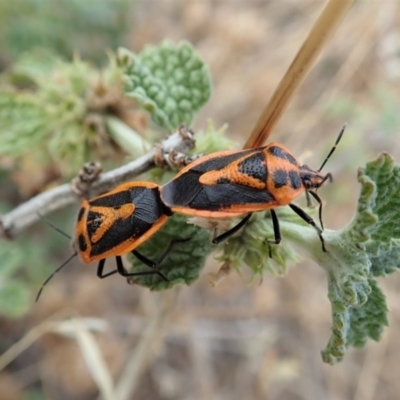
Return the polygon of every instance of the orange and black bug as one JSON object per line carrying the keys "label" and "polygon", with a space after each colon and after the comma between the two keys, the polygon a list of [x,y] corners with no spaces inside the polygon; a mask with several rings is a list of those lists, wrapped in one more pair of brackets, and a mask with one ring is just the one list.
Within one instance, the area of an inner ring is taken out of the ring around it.
{"label": "orange and black bug", "polygon": [[[322,244],[322,250],[326,251],[323,237],[322,208],[322,201],[316,192],[328,179],[332,180],[332,174],[321,175],[321,170],[335,149],[341,138],[345,129],[346,124],[340,132],[335,144],[319,169],[315,171],[305,165],[300,165],[290,151],[280,144],[272,143],[264,147],[238,151],[231,150],[214,153],[200,158],[187,166],[171,181],[162,187],[160,191],[163,203],[173,211],[189,215],[210,218],[225,218],[241,215],[248,213],[242,221],[230,230],[215,238],[212,242],[219,243],[226,239],[243,227],[249,219],[252,212],[266,210],[270,210],[273,223],[275,239],[272,243],[278,244],[281,240],[279,222],[274,209],[279,206],[289,205],[300,217],[316,229]],[[321,228],[317,226],[311,217],[299,207],[291,203],[296,198],[305,191],[310,206],[310,194],[319,202],[319,216]]]}
{"label": "orange and black bug", "polygon": [[[83,201],[79,210],[76,227],[74,245],[75,253],[46,280],[39,292],[37,298],[38,299],[43,288],[52,277],[56,273],[74,257],[79,254],[83,262],[88,263],[98,260],[97,273],[98,278],[105,278],[116,273],[126,277],[142,275],[158,274],[162,279],[168,280],[157,268],[177,241],[172,241],[166,250],[157,261],[152,261],[138,252],[136,248],[153,235],[166,221],[171,212],[160,200],[159,185],[149,182],[138,181],[123,184],[111,191],[90,200]],[[151,268],[149,271],[128,273],[123,266],[121,255],[133,252],[138,259]],[[117,268],[110,272],[104,273],[105,259],[115,255]]]}

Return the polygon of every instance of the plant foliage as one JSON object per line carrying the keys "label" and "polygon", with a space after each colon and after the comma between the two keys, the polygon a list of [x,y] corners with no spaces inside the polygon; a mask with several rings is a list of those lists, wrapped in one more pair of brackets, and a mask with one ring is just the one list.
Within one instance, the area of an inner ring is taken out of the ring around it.
{"label": "plant foliage", "polygon": [[[22,56],[10,71],[0,77],[0,156],[10,157],[15,161],[33,153],[42,160],[62,161],[75,171],[87,160],[99,158],[104,148],[111,148],[116,145],[107,129],[112,126],[113,131],[121,129],[118,143],[123,146],[124,139],[135,132],[110,111],[126,99],[134,99],[134,107],[143,109],[150,113],[153,124],[165,130],[173,130],[183,122],[190,124],[200,108],[210,98],[211,84],[208,69],[189,43],[164,42],[159,46],[151,46],[137,54],[121,49],[115,57],[111,55],[109,66],[102,72],[77,58],[72,62],[67,62],[52,53],[30,53]],[[272,259],[265,240],[274,237],[269,212],[255,213],[250,221],[240,232],[218,248],[218,259],[240,271],[245,265],[250,268],[254,277],[261,276],[267,271],[282,276],[290,265],[300,259],[298,248],[323,268],[327,277],[328,294],[332,311],[332,334],[321,356],[326,363],[334,363],[343,359],[349,346],[363,347],[368,339],[378,340],[388,320],[385,297],[375,278],[397,271],[400,265],[400,167],[388,154],[383,154],[357,171],[361,190],[355,215],[345,228],[337,231],[325,230],[323,234],[328,252],[323,252],[317,232],[289,209],[284,207],[277,209],[283,240],[279,246],[272,246]],[[152,259],[162,253],[173,239],[188,240],[175,245],[160,267],[168,282],[163,281],[157,274],[129,280],[131,283],[140,284],[155,290],[165,290],[177,284],[190,284],[198,278],[207,256],[214,248],[211,244],[209,232],[187,222],[186,218],[178,215],[172,217],[156,235],[140,247],[140,252]],[[14,299],[11,303],[0,301],[0,312],[14,316],[21,315],[26,309],[28,293],[20,284],[14,267],[24,262],[11,247],[1,250],[2,268],[0,272],[0,298]],[[200,135],[198,151],[212,152],[232,147],[223,136],[224,129],[217,129],[210,123],[204,134]],[[164,182],[172,177],[171,173],[153,172],[152,179]],[[145,266],[131,256],[132,272],[144,270]],[[140,142],[127,140],[131,145],[140,147]],[[112,117],[112,123],[106,123]]]}

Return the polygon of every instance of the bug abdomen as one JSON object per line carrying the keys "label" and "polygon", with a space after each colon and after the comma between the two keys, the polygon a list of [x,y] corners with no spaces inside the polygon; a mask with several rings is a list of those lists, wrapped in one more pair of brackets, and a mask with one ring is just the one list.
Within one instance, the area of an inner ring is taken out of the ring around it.
{"label": "bug abdomen", "polygon": [[84,201],[79,212],[76,228],[76,243],[78,252],[85,263],[109,257],[122,255],[133,250],[159,229],[166,220],[168,211],[161,201],[158,186],[154,184],[145,182],[133,182],[124,184],[105,194],[89,201]]}

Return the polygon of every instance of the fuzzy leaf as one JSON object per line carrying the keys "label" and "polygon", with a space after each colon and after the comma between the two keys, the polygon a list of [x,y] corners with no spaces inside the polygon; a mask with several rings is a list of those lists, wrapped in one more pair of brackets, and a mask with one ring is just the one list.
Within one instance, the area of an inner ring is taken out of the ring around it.
{"label": "fuzzy leaf", "polygon": [[136,55],[125,49],[119,49],[118,61],[125,74],[125,93],[136,100],[150,113],[154,121],[159,125],[171,131],[182,123],[190,125],[196,112],[207,102],[211,93],[211,84],[210,77],[207,67],[193,48],[187,41],[176,44],[165,40],[160,46],[148,46],[140,54]]}
{"label": "fuzzy leaf", "polygon": [[[273,226],[269,211],[265,212],[255,213],[240,234],[232,237],[224,243],[223,248],[222,255],[218,257],[218,261],[227,262],[232,266],[239,271],[244,265],[251,269],[254,276],[263,276],[265,272],[269,272],[276,276],[281,276],[286,274],[288,266],[300,260],[292,245],[289,241],[283,241],[278,245],[270,244],[272,258],[269,256],[270,251],[267,240],[271,242],[274,240]],[[286,212],[291,210],[282,209],[278,211],[280,217],[285,219]],[[231,222],[231,227],[237,224],[243,217],[238,217]]]}
{"label": "fuzzy leaf", "polygon": [[329,286],[329,298],[332,304],[332,315],[333,319],[332,334],[326,349],[321,352],[324,362],[332,364],[342,360],[346,353],[346,346],[362,347],[365,345],[368,338],[378,341],[380,339],[384,326],[388,326],[386,300],[384,295],[374,279],[370,278],[368,282],[370,289],[370,293],[366,302],[362,306],[356,307],[345,307],[342,300],[336,285],[332,282]]}
{"label": "fuzzy leaf", "polygon": [[396,164],[390,155],[383,153],[375,160],[368,163],[365,168],[360,168],[358,174],[358,179],[362,186],[362,191],[359,200],[356,216],[343,233],[348,235],[349,239],[356,243],[360,249],[366,250],[369,255],[376,255],[390,251],[393,247],[397,248],[400,247],[400,224],[398,223],[400,215],[400,166]]}
{"label": "fuzzy leaf", "polygon": [[39,77],[46,79],[47,76],[53,72],[60,59],[56,54],[46,49],[40,48],[41,49],[36,49],[26,53],[21,54],[18,61],[8,73],[8,79],[12,85],[23,88],[32,86],[35,86]]}
{"label": "fuzzy leaf", "polygon": [[[122,96],[121,85],[122,76],[117,67],[112,65],[100,76],[100,72],[86,63],[76,59],[71,63],[65,62],[48,52],[33,52],[22,56],[7,76],[9,80],[0,91],[0,154],[6,154],[18,158],[28,155],[34,155],[40,164],[53,160],[68,173],[76,173],[77,165],[81,165],[89,159],[110,159],[113,154],[119,155],[117,149],[110,145],[111,140],[106,133],[105,119],[101,113],[102,109],[95,110],[103,100],[106,104],[110,92],[113,99]],[[9,83],[25,87],[25,92],[15,88]]]}
{"label": "fuzzy leaf", "polygon": [[377,159],[367,163],[366,168],[359,168],[358,179],[361,184],[361,191],[356,214],[347,227],[337,232],[327,231],[324,234],[330,253],[321,258],[319,263],[328,274],[329,297],[332,304],[333,334],[326,348],[322,353],[324,361],[332,363],[342,359],[348,346],[362,347],[368,338],[379,340],[383,328],[387,323],[387,308],[384,296],[372,276],[381,276],[398,270],[400,250],[400,231],[398,222],[400,218],[400,166],[387,154],[382,154]]}
{"label": "fuzzy leaf", "polygon": [[5,155],[17,157],[36,146],[39,146],[45,136],[48,132],[47,121],[47,114],[43,106],[37,103],[37,99],[32,95],[19,93],[5,90],[0,92],[0,155]]}
{"label": "fuzzy leaf", "polygon": [[400,248],[393,248],[386,252],[381,252],[379,256],[370,256],[371,266],[371,274],[374,276],[385,276],[391,273],[398,271],[400,268]]}
{"label": "fuzzy leaf", "polygon": [[[141,277],[129,278],[129,283],[136,284],[150,288],[153,290],[163,290],[168,289],[177,284],[184,284],[189,285],[197,280],[205,262],[205,257],[210,253],[212,246],[209,233],[201,228],[187,223],[187,217],[180,215],[173,215],[155,236],[141,245],[138,250],[140,253],[154,261],[165,251],[172,240],[181,240],[190,239],[183,242],[176,242],[158,269],[168,280],[168,282],[164,281],[159,275],[149,275]],[[149,271],[149,267],[145,265],[134,256],[129,254],[129,260],[132,264],[132,268],[129,272],[136,272]]]}

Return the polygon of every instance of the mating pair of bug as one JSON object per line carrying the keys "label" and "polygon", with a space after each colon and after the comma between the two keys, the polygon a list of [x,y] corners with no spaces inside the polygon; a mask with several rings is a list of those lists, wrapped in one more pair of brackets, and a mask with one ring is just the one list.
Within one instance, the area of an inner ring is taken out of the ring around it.
{"label": "mating pair of bug", "polygon": [[[264,147],[238,151],[232,150],[217,152],[200,158],[190,164],[178,173],[173,180],[162,186],[149,182],[140,181],[125,183],[107,193],[90,200],[83,201],[77,219],[74,245],[76,252],[47,279],[38,293],[37,300],[43,288],[54,274],[78,254],[86,264],[98,260],[97,275],[101,279],[117,273],[125,277],[156,274],[167,280],[157,268],[168,253],[174,241],[156,262],[149,259],[135,249],[157,232],[173,212],[207,218],[228,218],[246,214],[240,222],[228,231],[213,239],[213,243],[217,244],[230,237],[247,223],[253,212],[266,210],[270,210],[274,231],[274,241],[268,240],[267,244],[279,244],[281,240],[279,221],[273,208],[280,206],[289,205],[300,217],[315,228],[322,244],[322,250],[326,252],[325,243],[323,237],[322,202],[316,191],[328,180],[332,180],[332,174],[321,175],[321,171],[334,151],[344,132],[346,124],[340,132],[334,145],[319,169],[314,171],[306,165],[300,165],[290,151],[278,143],[272,143]],[[305,191],[308,205],[311,205],[310,194],[318,202],[320,228],[306,212],[291,202]],[[150,267],[148,271],[129,273],[124,268],[121,256],[129,252],[133,253],[139,260]],[[104,273],[105,259],[112,256],[116,257],[117,269]]]}

